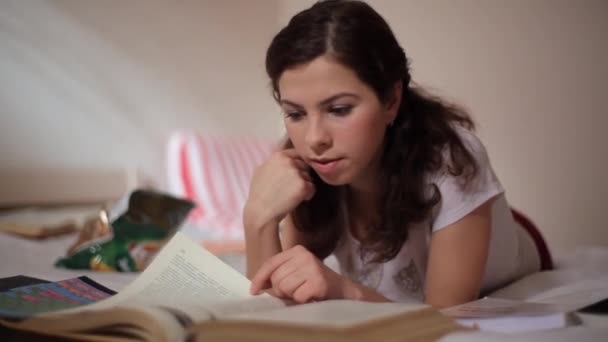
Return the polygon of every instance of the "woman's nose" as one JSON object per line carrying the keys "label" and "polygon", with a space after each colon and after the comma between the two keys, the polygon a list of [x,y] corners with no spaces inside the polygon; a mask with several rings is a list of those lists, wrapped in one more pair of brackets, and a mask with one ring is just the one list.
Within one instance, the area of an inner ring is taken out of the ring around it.
{"label": "woman's nose", "polygon": [[323,152],[332,146],[332,138],[330,132],[324,123],[322,118],[314,118],[309,121],[309,123],[306,134],[306,142],[311,150],[317,155],[322,155]]}

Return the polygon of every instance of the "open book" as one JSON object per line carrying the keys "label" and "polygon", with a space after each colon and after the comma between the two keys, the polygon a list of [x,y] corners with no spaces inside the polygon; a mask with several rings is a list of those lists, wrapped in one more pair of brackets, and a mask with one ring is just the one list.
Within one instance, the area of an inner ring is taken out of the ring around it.
{"label": "open book", "polygon": [[70,338],[79,340],[132,341],[178,341],[186,339],[197,341],[286,341],[302,341],[317,338],[326,341],[402,340],[415,341],[433,341],[450,332],[465,329],[431,307],[421,304],[371,303],[343,300],[326,301],[295,305],[267,295],[251,296],[249,292],[250,281],[182,234],[178,232],[168,243],[140,276],[116,295],[91,305],[34,316],[20,321],[0,320],[0,324],[15,334],[32,333]]}

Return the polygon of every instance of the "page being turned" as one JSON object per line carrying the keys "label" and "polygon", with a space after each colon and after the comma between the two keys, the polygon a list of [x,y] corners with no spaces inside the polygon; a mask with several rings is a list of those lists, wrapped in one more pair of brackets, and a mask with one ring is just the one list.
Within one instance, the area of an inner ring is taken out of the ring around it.
{"label": "page being turned", "polygon": [[105,308],[120,305],[128,306],[133,304],[159,306],[177,309],[182,311],[191,317],[194,321],[209,319],[210,313],[207,308],[209,303],[252,297],[249,293],[249,280],[183,234],[178,232],[159,253],[141,275],[119,293],[108,299],[83,308],[88,310]]}

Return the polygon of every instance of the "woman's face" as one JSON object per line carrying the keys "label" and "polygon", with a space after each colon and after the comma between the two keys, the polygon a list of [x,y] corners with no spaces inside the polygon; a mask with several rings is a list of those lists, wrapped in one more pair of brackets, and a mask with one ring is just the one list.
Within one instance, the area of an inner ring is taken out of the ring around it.
{"label": "woman's face", "polygon": [[[278,80],[281,107],[285,115],[284,122],[288,136],[301,158],[316,171],[323,181],[332,185],[367,184],[376,174],[386,128],[396,115],[400,98],[389,107],[380,102],[373,90],[359,79],[351,69],[340,64],[330,57],[321,56],[308,63],[286,70]],[[401,91],[395,93],[399,96]]]}

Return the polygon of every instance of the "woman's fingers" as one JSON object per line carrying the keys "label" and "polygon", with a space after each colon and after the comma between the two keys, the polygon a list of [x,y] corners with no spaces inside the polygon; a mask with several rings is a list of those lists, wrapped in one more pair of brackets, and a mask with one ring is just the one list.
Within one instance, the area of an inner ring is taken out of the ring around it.
{"label": "woman's fingers", "polygon": [[314,262],[316,259],[305,247],[298,245],[287,250],[275,255],[262,264],[251,281],[251,286],[250,290],[251,294],[258,294],[260,290],[274,286],[295,273],[305,274],[310,262]]}
{"label": "woman's fingers", "polygon": [[309,171],[299,171],[301,178],[308,182],[313,183],[312,177],[310,175]]}
{"label": "woman's fingers", "polygon": [[306,171],[310,170],[310,167],[295,150],[296,149],[288,149],[283,151],[283,154],[290,159],[293,166],[302,171]]}
{"label": "woman's fingers", "polygon": [[311,287],[306,284],[302,284],[304,285],[300,286],[292,293],[291,298],[296,302],[300,304],[309,302],[313,300],[314,300],[314,295]]}
{"label": "woman's fingers", "polygon": [[275,255],[266,261],[258,270],[255,276],[252,278],[251,283],[250,292],[254,295],[259,293],[261,289],[267,288],[271,281],[271,277],[275,270],[292,257],[291,249]]}
{"label": "woman's fingers", "polygon": [[307,171],[311,168],[310,167],[308,164],[298,157],[296,157],[291,159],[292,165],[301,171]]}
{"label": "woman's fingers", "polygon": [[278,292],[282,293],[285,298],[293,298],[295,292],[306,283],[307,279],[306,275],[298,272],[293,272],[276,283],[273,282],[273,289]]}
{"label": "woman's fingers", "polygon": [[307,200],[311,200],[314,196],[316,192],[316,189],[313,183],[308,181],[306,181],[304,192],[304,199]]}
{"label": "woman's fingers", "polygon": [[286,149],[279,151],[282,153],[287,156],[291,158],[299,158],[299,154],[296,152],[295,148],[288,148],[290,149]]}
{"label": "woman's fingers", "polygon": [[252,280],[251,293],[256,294],[265,289],[269,293],[280,298],[290,298],[299,303],[303,303],[318,299],[333,298],[341,298],[335,290],[341,286],[334,280],[332,282],[331,276],[325,266],[311,253],[304,247],[299,245],[280,253],[267,260],[260,268]]}

